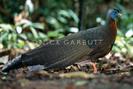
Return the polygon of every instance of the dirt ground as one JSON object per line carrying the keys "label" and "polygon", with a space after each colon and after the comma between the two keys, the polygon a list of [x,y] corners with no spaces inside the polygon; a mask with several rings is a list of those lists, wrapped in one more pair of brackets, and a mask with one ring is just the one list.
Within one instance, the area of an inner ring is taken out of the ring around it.
{"label": "dirt ground", "polygon": [[[0,89],[133,89],[133,65],[132,61],[125,59],[120,55],[121,56],[117,56],[113,54],[112,54],[108,57],[106,57],[96,62],[97,68],[98,69],[97,73],[93,73],[93,67],[87,63],[81,63],[73,65],[61,70],[55,70],[45,71],[43,70],[39,71],[35,71],[33,72],[26,67],[27,68],[16,69],[18,70],[13,70],[8,73],[3,73],[2,74],[1,69],[3,65],[1,62],[0,67]],[[5,60],[8,58],[4,57],[6,58],[2,58],[0,59]]]}
{"label": "dirt ground", "polygon": [[[106,74],[100,73],[96,74],[90,73],[81,72],[77,72],[61,73],[65,75],[64,76],[60,76],[59,77],[60,73],[49,73],[45,71],[35,72],[30,72],[26,70],[28,69],[18,69],[20,70],[15,70],[10,72],[9,74],[5,74],[1,73],[0,76],[0,89],[133,89],[133,79],[132,72],[127,72],[112,74]],[[86,75],[85,74],[89,75],[86,77],[85,77]],[[77,73],[77,75],[73,74],[76,73]]]}
{"label": "dirt ground", "polygon": [[60,78],[56,76],[52,77],[51,75],[51,77],[47,75],[47,76],[42,74],[42,75],[31,73],[33,74],[26,72],[28,73],[24,73],[24,71],[16,71],[6,75],[0,75],[1,79],[0,80],[0,89],[133,89],[133,76],[128,73],[118,74],[111,75],[97,74],[92,77],[84,78]]}

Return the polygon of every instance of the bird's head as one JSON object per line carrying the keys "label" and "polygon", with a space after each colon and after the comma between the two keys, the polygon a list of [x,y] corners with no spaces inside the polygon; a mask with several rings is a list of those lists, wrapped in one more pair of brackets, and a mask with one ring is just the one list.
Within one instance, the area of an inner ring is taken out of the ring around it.
{"label": "bird's head", "polygon": [[116,20],[120,15],[121,17],[121,10],[119,9],[111,9],[113,10],[109,10],[108,14],[109,16],[112,20]]}

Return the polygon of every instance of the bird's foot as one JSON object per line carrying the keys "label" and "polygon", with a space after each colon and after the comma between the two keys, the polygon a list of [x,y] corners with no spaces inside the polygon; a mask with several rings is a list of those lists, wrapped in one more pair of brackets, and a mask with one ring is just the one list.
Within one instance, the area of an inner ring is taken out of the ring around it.
{"label": "bird's foot", "polygon": [[86,60],[81,62],[75,63],[80,66],[84,66],[90,64],[88,65],[92,66],[93,69],[93,73],[96,73],[94,74],[98,73],[97,66],[96,68],[96,63],[89,60]]}

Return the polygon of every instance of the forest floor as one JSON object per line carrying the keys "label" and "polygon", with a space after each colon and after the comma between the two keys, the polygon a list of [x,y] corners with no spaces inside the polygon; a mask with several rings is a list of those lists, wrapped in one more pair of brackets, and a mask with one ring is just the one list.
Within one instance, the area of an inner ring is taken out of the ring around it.
{"label": "forest floor", "polygon": [[[93,69],[91,65],[88,63],[78,63],[68,67],[64,69],[59,70],[55,70],[43,71],[45,70],[37,71],[32,71],[27,68],[21,68],[17,70],[13,70],[8,73],[3,73],[2,74],[1,69],[3,65],[1,62],[0,67],[0,89],[133,89],[133,65],[130,59],[125,58],[121,55],[118,53],[112,54],[114,53],[110,53],[109,55],[104,58],[103,58],[96,62],[97,68],[98,69],[97,73],[93,73]],[[7,60],[8,57],[5,56],[0,58],[0,62],[2,60]]]}

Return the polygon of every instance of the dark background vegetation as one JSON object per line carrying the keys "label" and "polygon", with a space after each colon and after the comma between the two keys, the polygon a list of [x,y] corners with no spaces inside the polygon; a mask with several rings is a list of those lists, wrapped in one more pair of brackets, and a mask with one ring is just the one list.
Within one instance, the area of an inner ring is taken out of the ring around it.
{"label": "dark background vegetation", "polygon": [[[9,0],[0,0],[0,47],[3,48],[10,48],[8,49],[15,48],[22,48],[29,47],[28,43],[39,43],[39,44],[50,39],[55,39],[63,37],[69,33],[74,32],[75,32],[78,24],[79,0],[26,0]],[[118,32],[118,36],[116,40],[116,43],[113,49],[115,51],[127,54],[132,57],[133,52],[132,50],[133,40],[132,35],[133,37],[133,10],[132,12],[133,4],[132,6],[133,2],[132,0],[84,0],[83,19],[84,29],[85,29],[97,26],[106,22],[106,14],[109,9],[118,7],[123,10],[122,11],[123,16],[119,19],[118,24],[118,28],[119,28]]]}
{"label": "dark background vegetation", "polygon": [[[79,18],[78,20],[79,10],[79,4],[80,4],[79,0],[0,0],[0,57],[2,56],[9,55],[9,58],[14,58],[18,54],[34,48],[47,41],[61,38],[67,35],[78,31],[78,26]],[[117,69],[130,72],[130,68],[133,69],[131,66],[133,65],[132,60],[133,62],[133,5],[133,0],[84,0],[83,15],[83,30],[105,24],[106,20],[106,14],[109,9],[119,7],[122,11],[122,16],[118,20],[118,28],[117,37],[112,51],[110,55],[105,58],[112,60],[110,61],[103,62],[97,63],[100,68],[98,71],[102,73],[101,68],[106,69],[113,74],[112,69],[114,67],[113,71],[118,72]],[[51,84],[52,84],[54,89],[74,89],[76,83],[78,86],[82,85],[87,84],[87,85],[80,89],[84,89],[87,87],[94,89],[106,89],[105,87],[109,88],[111,84],[117,89],[119,88],[123,89],[128,88],[132,89],[132,87],[127,85],[124,87],[121,86],[124,82],[132,84],[133,78],[123,78],[121,74],[116,75],[113,79],[109,76],[105,78],[104,76],[97,77],[91,76],[92,81],[80,80],[75,83],[76,80],[66,80],[68,79],[60,80],[56,80],[57,76],[55,77],[55,75],[62,73],[62,71],[58,72],[51,72],[54,74],[54,78],[50,76],[52,74],[42,72],[40,73],[30,75],[23,69],[19,71],[11,72],[9,76],[4,76],[0,74],[0,85],[3,89],[7,89],[11,88],[13,89],[17,89],[24,86],[24,89],[28,89],[32,87],[36,87],[38,89],[38,84],[40,89],[44,89],[48,87],[52,88]],[[75,76],[82,77],[82,76],[86,78],[84,73],[79,73],[79,75],[71,74],[62,75],[68,77]],[[56,79],[52,83],[50,81],[43,81],[44,77]],[[4,58],[0,58],[0,69],[5,62]],[[38,81],[28,81],[30,79],[43,79],[38,82]],[[75,67],[73,67],[68,70],[75,70]],[[118,81],[122,81],[122,84],[119,85]],[[11,83],[14,85],[12,85],[8,82],[13,81],[16,81]],[[88,79],[90,75],[87,74],[87,78]],[[130,74],[126,72],[126,76]],[[84,68],[79,70],[84,71]],[[88,73],[91,70],[87,70]],[[72,82],[75,85],[71,85]],[[97,84],[99,86],[93,86]],[[39,76],[36,78],[35,75]],[[8,61],[6,57],[6,62]],[[28,75],[28,80],[26,79]],[[115,61],[114,63],[114,59],[116,59]],[[62,87],[66,86],[66,88]],[[66,70],[69,72],[71,71]],[[30,84],[31,86],[27,85]],[[102,72],[105,73],[105,71]],[[76,88],[79,89],[81,88]]]}

